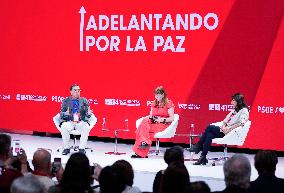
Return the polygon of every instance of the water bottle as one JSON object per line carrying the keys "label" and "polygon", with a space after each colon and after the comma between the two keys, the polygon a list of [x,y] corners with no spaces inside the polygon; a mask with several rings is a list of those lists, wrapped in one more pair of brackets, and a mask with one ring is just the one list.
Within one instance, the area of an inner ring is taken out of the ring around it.
{"label": "water bottle", "polygon": [[194,124],[192,124],[194,123],[190,124],[190,129],[191,135],[194,135],[195,131],[194,133]]}
{"label": "water bottle", "polygon": [[125,121],[125,131],[129,131],[128,122],[128,118],[126,118]]}
{"label": "water bottle", "polygon": [[107,118],[103,117],[102,128],[102,130],[106,130],[106,119]]}

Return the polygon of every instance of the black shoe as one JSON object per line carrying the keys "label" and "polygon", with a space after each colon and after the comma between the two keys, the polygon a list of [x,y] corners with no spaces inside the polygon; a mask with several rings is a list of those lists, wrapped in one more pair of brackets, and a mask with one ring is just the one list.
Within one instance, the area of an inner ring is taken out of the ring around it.
{"label": "black shoe", "polygon": [[208,159],[207,161],[206,157],[202,156],[197,160],[199,161],[197,161],[192,165],[206,165],[207,162],[208,164]]}
{"label": "black shoe", "polygon": [[70,149],[65,149],[62,151],[62,155],[68,155],[70,153]]}
{"label": "black shoe", "polygon": [[139,145],[138,149],[145,150],[149,145],[145,142],[141,142],[141,145]]}
{"label": "black shoe", "polygon": [[[130,158],[144,158],[140,156],[136,154],[134,154],[130,156],[132,157]],[[147,158],[148,158],[148,156],[144,157]]]}
{"label": "black shoe", "polygon": [[86,154],[86,153],[85,149],[79,149],[79,153],[81,153]]}
{"label": "black shoe", "polygon": [[198,154],[201,150],[202,149],[200,145],[198,144],[194,144],[196,145],[192,145],[192,147],[188,150],[191,152],[195,152],[193,153]]}

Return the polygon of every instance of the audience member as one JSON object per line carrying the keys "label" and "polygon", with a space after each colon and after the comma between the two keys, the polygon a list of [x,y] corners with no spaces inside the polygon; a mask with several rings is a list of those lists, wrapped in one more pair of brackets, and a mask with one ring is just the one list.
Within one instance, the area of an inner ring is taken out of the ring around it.
{"label": "audience member", "polygon": [[[27,158],[25,153],[22,149],[22,153],[15,158],[12,156],[11,147],[11,138],[9,135],[5,134],[0,134],[0,187],[1,193],[6,193],[10,192],[10,189],[11,185],[15,179],[22,176],[22,172],[25,173],[27,172]],[[20,160],[21,165],[21,171],[16,169],[12,165],[15,160]]]}
{"label": "audience member", "polygon": [[223,168],[225,179],[226,188],[222,191],[217,191],[220,193],[243,193],[248,192],[248,189],[250,181],[251,171],[251,167],[248,158],[242,155],[236,154],[235,154],[225,162]]}
{"label": "audience member", "polygon": [[[11,137],[6,134],[0,134],[0,193],[7,193],[77,193],[142,193],[138,187],[133,187],[134,173],[132,166],[127,160],[118,160],[112,166],[108,166],[104,168],[97,164],[92,173],[91,168],[87,156],[81,152],[72,154],[67,162],[64,173],[61,166],[60,170],[64,174],[60,175],[58,171],[55,176],[58,177],[59,184],[55,186],[55,182],[52,179],[53,175],[52,172],[51,155],[46,149],[39,149],[34,153],[32,162],[34,167],[32,174],[27,174],[27,157],[24,150],[15,157],[11,156]],[[267,150],[261,150],[255,155],[254,164],[259,176],[255,181],[250,182],[251,168],[249,161],[244,155],[236,154],[227,160],[224,164],[223,169],[226,187],[223,191],[217,191],[214,193],[282,193],[284,190],[284,180],[275,176],[276,167],[278,160],[276,152]],[[167,149],[164,155],[164,160],[168,167],[164,170],[160,170],[156,175],[153,184],[153,193],[210,193],[210,188],[205,182],[199,181],[190,183],[190,176],[184,164],[184,159],[183,148],[179,146],[175,146]],[[98,191],[93,190],[91,186],[94,178],[100,183]],[[16,159],[20,164],[20,170],[12,166]]]}
{"label": "audience member", "polygon": [[277,154],[273,151],[265,150],[260,150],[255,156],[254,160],[254,164],[256,169],[257,170],[259,175],[257,179],[256,180],[251,182],[250,187],[250,192],[255,193],[283,193],[284,191],[284,179],[279,178],[275,176],[276,166],[278,162]]}
{"label": "audience member", "polygon": [[183,193],[190,182],[190,179],[189,174],[186,167],[185,167],[184,163],[178,161],[170,164],[165,171],[163,176],[162,177],[160,187],[160,193]]}
{"label": "audience member", "polygon": [[[169,165],[170,164],[174,162],[179,161],[179,162],[184,163],[184,159],[183,148],[179,146],[174,146],[172,147],[167,149],[164,155],[164,159],[165,163]],[[153,193],[159,193],[160,189],[160,185],[161,179],[163,175],[165,170],[160,170],[156,175],[153,184]]]}
{"label": "audience member", "polygon": [[50,187],[51,188],[47,191],[50,193],[61,193],[65,192],[72,193],[92,193],[94,192],[91,187],[91,183],[92,181],[90,168],[89,161],[87,157],[84,153],[80,153],[76,153],[72,154],[67,162],[62,178],[58,185]]}
{"label": "audience member", "polygon": [[34,171],[33,173],[45,187],[47,191],[51,186],[55,185],[55,183],[52,179],[51,168],[52,170],[51,161],[51,155],[47,150],[43,149],[39,149],[34,153],[32,163],[34,167]]}
{"label": "audience member", "polygon": [[28,174],[15,180],[12,184],[11,189],[11,193],[46,193],[46,190],[44,186],[34,175]]}
{"label": "audience member", "polygon": [[92,128],[90,123],[93,112],[90,108],[88,101],[86,98],[80,96],[81,90],[78,84],[72,84],[70,87],[70,92],[71,96],[65,98],[62,102],[60,113],[60,123],[59,125],[63,143],[64,149],[62,153],[64,155],[70,154],[70,146],[69,144],[71,131],[76,130],[81,134],[79,148],[79,152],[86,153],[85,149],[88,141],[89,133]]}
{"label": "audience member", "polygon": [[140,189],[137,187],[132,187],[134,178],[134,172],[132,167],[130,163],[124,160],[118,160],[110,167],[114,168],[118,173],[118,176],[122,178],[125,185],[126,186],[123,192],[124,193],[141,193]]}
{"label": "audience member", "polygon": [[208,185],[203,181],[198,181],[190,183],[190,185],[189,185],[184,193],[210,193],[211,191]]}
{"label": "audience member", "polygon": [[126,187],[124,179],[120,176],[119,177],[118,171],[117,169],[110,166],[105,166],[101,171],[98,179],[99,181],[100,189],[100,193],[122,193],[125,189]]}

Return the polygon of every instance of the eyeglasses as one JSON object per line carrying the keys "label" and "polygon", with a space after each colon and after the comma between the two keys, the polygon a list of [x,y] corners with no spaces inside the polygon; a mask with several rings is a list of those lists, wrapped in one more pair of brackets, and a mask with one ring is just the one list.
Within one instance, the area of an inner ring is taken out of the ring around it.
{"label": "eyeglasses", "polygon": [[73,89],[73,91],[80,92],[82,90],[80,89]]}

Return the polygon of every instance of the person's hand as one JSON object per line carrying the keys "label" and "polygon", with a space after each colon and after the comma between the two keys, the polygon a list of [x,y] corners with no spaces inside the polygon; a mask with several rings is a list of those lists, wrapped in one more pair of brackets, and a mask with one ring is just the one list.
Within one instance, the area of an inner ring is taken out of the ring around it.
{"label": "person's hand", "polygon": [[18,152],[17,157],[20,161],[21,163],[21,170],[22,174],[28,173],[27,158],[27,156],[24,150],[24,148],[23,150],[21,147],[20,152]]}
{"label": "person's hand", "polygon": [[224,127],[225,129],[226,125],[222,125],[220,128],[220,132],[224,132]]}
{"label": "person's hand", "polygon": [[156,122],[161,123],[163,123],[164,119],[165,118],[158,117],[156,120]]}
{"label": "person's hand", "polygon": [[7,168],[12,168],[12,164],[15,160],[16,161],[17,158],[12,156],[10,156],[4,163],[4,167]]}
{"label": "person's hand", "polygon": [[88,109],[88,115],[89,115],[93,113],[93,110],[92,109]]}
{"label": "person's hand", "polygon": [[226,134],[230,132],[230,128],[227,126],[223,126],[225,127],[221,128],[221,133],[222,131],[225,135]]}
{"label": "person's hand", "polygon": [[223,132],[223,128],[226,126],[222,125],[220,128],[220,132]]}
{"label": "person's hand", "polygon": [[21,164],[26,164],[27,162],[27,156],[24,149],[21,148],[19,152],[17,154],[17,158],[20,160]]}
{"label": "person's hand", "polygon": [[60,163],[60,167],[58,171],[53,174],[56,178],[58,182],[60,182],[62,178],[64,171],[64,170],[61,164]]}
{"label": "person's hand", "polygon": [[88,114],[94,113],[93,112],[93,110],[89,108],[88,110]]}
{"label": "person's hand", "polygon": [[101,172],[102,168],[99,164],[95,163],[94,166],[95,166],[93,178],[97,181],[98,181],[99,176]]}

